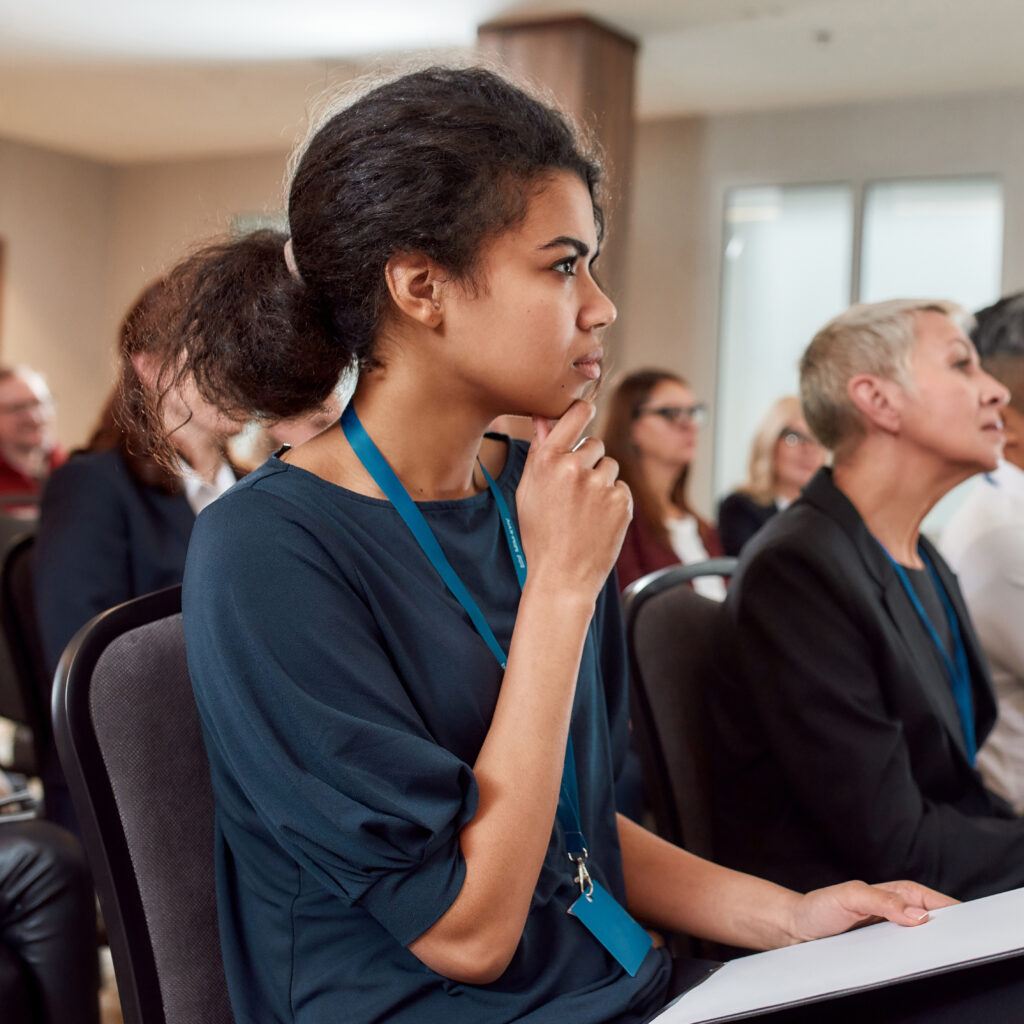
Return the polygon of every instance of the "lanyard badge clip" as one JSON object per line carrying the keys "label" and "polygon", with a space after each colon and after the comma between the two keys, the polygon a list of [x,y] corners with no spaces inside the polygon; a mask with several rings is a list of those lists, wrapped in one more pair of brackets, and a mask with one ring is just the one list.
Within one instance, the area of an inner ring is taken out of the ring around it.
{"label": "lanyard badge clip", "polygon": [[577,872],[573,880],[579,885],[581,894],[585,899],[591,900],[592,896],[594,885],[586,867],[585,860],[587,856],[587,852],[584,848],[582,856],[578,856],[574,858],[570,854],[570,860],[573,860],[577,867]]}

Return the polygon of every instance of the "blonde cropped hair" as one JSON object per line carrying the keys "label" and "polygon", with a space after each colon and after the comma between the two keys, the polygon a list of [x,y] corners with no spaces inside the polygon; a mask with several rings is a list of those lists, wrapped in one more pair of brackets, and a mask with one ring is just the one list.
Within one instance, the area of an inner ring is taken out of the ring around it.
{"label": "blonde cropped hair", "polygon": [[879,302],[856,304],[830,321],[815,335],[800,361],[800,395],[805,418],[811,431],[823,446],[837,454],[853,445],[863,434],[862,419],[846,390],[849,380],[860,374],[869,374],[893,381],[905,388],[909,385],[909,360],[916,338],[915,315],[922,312],[936,312],[947,316],[965,330],[969,329],[971,317],[960,305],[948,300],[914,299],[896,299]]}
{"label": "blonde cropped hair", "polygon": [[761,505],[769,505],[775,500],[776,468],[775,456],[777,441],[793,421],[802,417],[800,400],[795,396],[783,396],[773,403],[759,424],[752,443],[748,463],[748,479],[739,490]]}

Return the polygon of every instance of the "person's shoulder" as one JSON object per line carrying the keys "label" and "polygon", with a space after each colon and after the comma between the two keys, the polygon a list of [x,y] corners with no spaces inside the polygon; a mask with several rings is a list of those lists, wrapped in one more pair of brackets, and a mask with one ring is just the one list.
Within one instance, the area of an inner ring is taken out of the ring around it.
{"label": "person's shoulder", "polygon": [[800,580],[815,579],[841,580],[844,575],[839,566],[851,567],[857,557],[854,543],[841,525],[824,511],[812,503],[799,499],[784,510],[773,516],[744,546],[730,591],[749,593],[788,587]]}
{"label": "person's shoulder", "polygon": [[64,464],[68,458],[68,452],[60,445],[54,445],[48,452],[46,457],[48,469],[51,473]]}
{"label": "person's shoulder", "polygon": [[751,496],[743,491],[735,490],[725,496],[720,502],[720,507],[745,507],[757,504]]}
{"label": "person's shoulder", "polygon": [[1024,543],[1024,494],[983,477],[975,481],[960,507],[955,510],[940,535],[938,546],[946,558],[953,564],[962,560],[970,550],[979,545],[985,546],[997,543]]}
{"label": "person's shoulder", "polygon": [[225,526],[230,529],[232,523],[254,525],[290,506],[301,509],[303,505],[299,491],[304,477],[309,475],[291,467],[272,455],[262,464],[239,479],[226,491],[202,510],[197,518],[197,528],[207,529]]}
{"label": "person's shoulder", "polygon": [[813,548],[826,538],[833,538],[842,534],[841,526],[821,509],[806,500],[799,499],[785,509],[772,516],[768,521],[749,542],[752,554],[762,550],[792,549],[799,550]]}
{"label": "person's shoulder", "polygon": [[493,453],[489,459],[485,459],[482,452],[481,457],[485,464],[490,461],[490,468],[497,482],[514,490],[522,475],[530,445],[528,441],[498,432],[488,431],[484,436],[484,444],[492,446]]}
{"label": "person's shoulder", "polygon": [[758,502],[748,494],[742,491],[734,491],[724,497],[719,504],[718,511],[719,517],[725,516],[746,514],[763,515],[774,511],[774,506],[767,506]]}
{"label": "person's shoulder", "polygon": [[95,493],[98,488],[117,486],[130,477],[119,451],[113,450],[73,452],[66,462],[56,468],[49,476],[44,489],[43,500],[70,493]]}
{"label": "person's shoulder", "polygon": [[330,537],[330,544],[340,544],[365,512],[364,504],[375,501],[346,491],[305,470],[272,457],[246,475],[198,514],[189,547],[233,552],[236,557],[258,553],[262,559],[272,559],[287,546],[293,551],[298,547],[322,549]]}
{"label": "person's shoulder", "polygon": [[938,552],[954,573],[972,585],[985,579],[992,580],[1004,578],[1024,586],[1024,514],[1013,518],[999,517],[979,517],[951,519],[942,533],[937,544]]}
{"label": "person's shoulder", "polygon": [[88,474],[100,472],[122,472],[124,468],[124,461],[118,449],[111,449],[93,450],[83,449],[73,451],[63,464],[56,468],[53,473],[54,476],[65,477],[72,474]]}
{"label": "person's shoulder", "polygon": [[238,575],[256,571],[273,573],[278,562],[303,550],[315,561],[320,555],[315,539],[320,532],[314,513],[298,494],[292,492],[291,482],[296,474],[278,460],[268,460],[203,509],[197,517],[190,537],[187,560],[186,583],[200,579],[212,592]]}

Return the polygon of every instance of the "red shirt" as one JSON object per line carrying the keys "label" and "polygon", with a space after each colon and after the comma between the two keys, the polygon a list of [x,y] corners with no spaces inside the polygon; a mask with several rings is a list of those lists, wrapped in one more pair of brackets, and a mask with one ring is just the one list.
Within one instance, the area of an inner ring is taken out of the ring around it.
{"label": "red shirt", "polygon": [[41,478],[31,476],[14,466],[0,453],[0,514],[13,515],[19,517],[34,516],[38,509],[38,502],[12,503],[3,499],[14,496],[40,496],[47,477],[55,469],[67,460],[66,452],[56,445],[46,456],[46,474]]}

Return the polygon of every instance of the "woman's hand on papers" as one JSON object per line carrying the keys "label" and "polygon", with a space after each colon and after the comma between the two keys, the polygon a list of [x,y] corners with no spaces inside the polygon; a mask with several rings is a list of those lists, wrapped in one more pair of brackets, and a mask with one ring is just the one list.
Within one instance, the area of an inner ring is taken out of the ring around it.
{"label": "woman's hand on papers", "polygon": [[928,911],[951,905],[958,901],[917,883],[904,880],[871,885],[858,881],[851,881],[795,896],[792,908],[792,922],[789,929],[793,942],[800,942],[840,933],[862,925],[888,920],[903,926],[915,926],[928,921]]}

